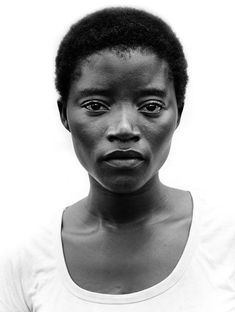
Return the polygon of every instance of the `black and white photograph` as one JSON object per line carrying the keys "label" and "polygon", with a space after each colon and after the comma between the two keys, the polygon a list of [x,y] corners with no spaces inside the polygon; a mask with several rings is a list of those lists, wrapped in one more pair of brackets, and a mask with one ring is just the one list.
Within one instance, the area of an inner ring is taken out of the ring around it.
{"label": "black and white photograph", "polygon": [[234,197],[235,155],[235,97],[233,92],[235,81],[235,10],[233,1],[188,1],[184,0],[174,1],[106,0],[81,2],[73,0],[49,1],[11,0],[0,4],[0,36],[1,130],[0,265],[0,312],[157,312],[235,312],[235,201]]}

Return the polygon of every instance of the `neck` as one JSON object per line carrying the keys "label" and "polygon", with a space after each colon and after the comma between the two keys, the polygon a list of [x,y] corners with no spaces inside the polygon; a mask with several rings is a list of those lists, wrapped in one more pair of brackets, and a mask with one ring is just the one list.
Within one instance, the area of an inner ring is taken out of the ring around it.
{"label": "neck", "polygon": [[104,188],[90,176],[90,190],[86,204],[86,209],[90,216],[97,218],[100,223],[110,227],[121,228],[133,226],[149,223],[154,218],[161,215],[163,211],[166,213],[165,209],[167,205],[166,187],[159,180],[158,176],[156,176],[143,187],[139,190],[130,194],[124,194],[114,193]]}

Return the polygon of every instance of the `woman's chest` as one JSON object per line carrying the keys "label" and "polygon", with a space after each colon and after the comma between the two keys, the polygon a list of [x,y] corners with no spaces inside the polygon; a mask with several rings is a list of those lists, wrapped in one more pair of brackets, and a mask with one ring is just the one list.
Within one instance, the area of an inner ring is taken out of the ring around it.
{"label": "woman's chest", "polygon": [[69,274],[75,283],[82,288],[95,292],[111,294],[120,294],[136,292],[150,287],[159,283],[169,275],[177,264],[183,252],[186,243],[187,237],[169,235],[164,239],[156,236],[152,231],[142,234],[131,233],[124,235],[115,236],[110,235],[107,237],[100,235],[77,239],[67,235],[62,235],[63,241],[65,260]]}
{"label": "woman's chest", "polygon": [[[133,311],[154,311],[158,310],[171,311],[173,306],[175,312],[187,311],[196,312],[203,312],[212,311],[225,312],[232,311],[235,306],[235,300],[234,291],[228,287],[221,287],[224,285],[215,285],[215,276],[212,281],[209,274],[205,274],[205,269],[204,264],[202,267],[202,261],[198,261],[197,257],[193,257],[193,260],[182,277],[178,282],[168,287],[163,291],[159,292],[159,288],[155,288],[147,291],[148,296],[144,297],[146,300],[139,302],[139,296],[143,297],[143,293],[134,295],[135,299],[131,305],[126,304],[122,305],[108,304],[99,304],[105,302],[104,296],[97,298],[97,294],[86,293],[78,288],[72,283],[68,283],[67,277],[65,280],[63,275],[48,279],[47,283],[42,283],[42,272],[38,279],[38,288],[30,292],[32,301],[32,311],[44,312],[53,310],[60,311],[75,311],[80,310],[89,312],[94,311],[115,311],[121,311],[126,312],[133,308]],[[108,285],[107,283],[98,285],[99,287],[96,292],[119,294],[129,292],[133,292],[133,287],[128,289],[127,284],[118,284]],[[215,270],[213,275],[220,275]],[[88,282],[86,276],[83,282]],[[85,288],[81,283],[77,283],[83,288]],[[102,302],[94,303],[98,299]],[[115,300],[111,297],[110,301]],[[132,304],[136,301],[136,304]]]}

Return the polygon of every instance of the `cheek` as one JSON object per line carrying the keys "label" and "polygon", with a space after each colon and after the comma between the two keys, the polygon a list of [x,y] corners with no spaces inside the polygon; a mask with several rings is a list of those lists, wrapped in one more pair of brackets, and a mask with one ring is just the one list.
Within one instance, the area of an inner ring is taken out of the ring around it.
{"label": "cheek", "polygon": [[94,125],[90,124],[89,126],[83,124],[83,123],[75,122],[71,128],[71,132],[73,140],[79,144],[83,149],[87,149],[92,147],[95,143],[96,141],[96,137],[97,129]]}
{"label": "cheek", "polygon": [[170,149],[172,139],[176,126],[176,121],[175,114],[169,113],[156,120],[150,127],[146,127],[145,132],[145,137],[148,142],[150,146],[152,157],[152,163],[156,170],[159,170],[167,159]]}
{"label": "cheek", "polygon": [[166,114],[164,117],[157,119],[154,123],[153,122],[149,128],[149,126],[144,129],[146,139],[149,141],[154,148],[158,149],[164,145],[169,145],[170,142],[175,130],[176,126],[175,118],[169,114],[168,117]]}
{"label": "cheek", "polygon": [[74,148],[79,161],[80,161],[83,166],[88,169],[89,163],[93,156],[94,158],[94,151],[99,140],[98,138],[100,135],[101,129],[98,127],[96,123],[88,122],[85,117],[79,116],[81,118],[76,118],[76,115],[73,115],[73,116],[70,120],[69,124],[73,142]]}

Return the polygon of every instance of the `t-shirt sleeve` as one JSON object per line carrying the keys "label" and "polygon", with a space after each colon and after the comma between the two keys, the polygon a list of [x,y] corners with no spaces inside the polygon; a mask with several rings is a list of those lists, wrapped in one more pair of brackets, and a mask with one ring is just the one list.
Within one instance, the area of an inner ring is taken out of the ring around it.
{"label": "t-shirt sleeve", "polygon": [[6,255],[0,257],[0,312],[30,312],[30,310],[26,303],[23,286],[22,279],[22,269],[20,263],[20,256],[18,252],[11,252]]}

